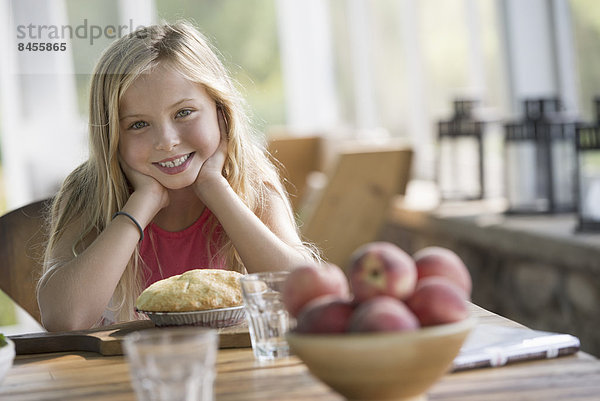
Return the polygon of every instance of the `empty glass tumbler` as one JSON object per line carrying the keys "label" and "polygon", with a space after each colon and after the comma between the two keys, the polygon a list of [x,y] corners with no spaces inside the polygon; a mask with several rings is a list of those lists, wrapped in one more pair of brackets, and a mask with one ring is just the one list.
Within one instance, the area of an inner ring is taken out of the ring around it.
{"label": "empty glass tumbler", "polygon": [[180,328],[165,328],[145,330],[131,333],[124,338],[124,350],[130,365],[131,380],[139,401],[210,401],[214,400],[213,389],[215,374],[215,366],[218,349],[218,334],[216,330],[196,327],[184,327]]}
{"label": "empty glass tumbler", "polygon": [[288,331],[295,326],[295,321],[288,313],[282,301],[281,296],[282,289],[289,272],[267,272],[261,273],[248,274],[241,279],[242,289],[254,356],[261,361],[266,361],[289,356],[289,348],[285,336]]}

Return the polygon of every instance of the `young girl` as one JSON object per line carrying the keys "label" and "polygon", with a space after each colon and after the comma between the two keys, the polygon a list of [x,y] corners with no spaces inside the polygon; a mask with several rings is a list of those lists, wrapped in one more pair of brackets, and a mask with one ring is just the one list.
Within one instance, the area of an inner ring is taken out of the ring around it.
{"label": "young girl", "polygon": [[254,142],[242,101],[224,67],[205,39],[188,23],[146,27],[116,41],[103,54],[94,72],[91,85],[89,159],[68,176],[54,201],[50,218],[50,236],[46,251],[43,274],[38,284],[38,300],[44,326],[50,331],[85,329],[96,325],[135,318],[134,303],[142,289],[157,280],[195,268],[220,268],[248,272],[289,269],[316,258],[314,252],[300,240],[288,200],[277,173],[261,146]]}

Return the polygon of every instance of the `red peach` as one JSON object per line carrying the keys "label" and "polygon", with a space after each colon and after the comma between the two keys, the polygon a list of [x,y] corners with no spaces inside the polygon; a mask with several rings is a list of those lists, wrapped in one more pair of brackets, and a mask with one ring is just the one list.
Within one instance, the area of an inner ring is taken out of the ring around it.
{"label": "red peach", "polygon": [[444,277],[427,277],[418,281],[414,294],[405,302],[410,309],[417,317],[422,326],[429,326],[455,322],[465,319],[469,314],[467,301],[463,290]]}
{"label": "red peach", "polygon": [[387,296],[377,296],[359,305],[350,319],[349,326],[349,331],[354,332],[400,331],[407,331],[419,329],[419,323],[416,317],[403,302],[395,298]]}
{"label": "red peach", "polygon": [[386,295],[402,300],[411,295],[414,290],[417,279],[415,263],[409,255],[397,246],[388,242],[372,242],[359,247],[351,256],[351,261],[348,268],[348,275],[351,287],[357,302],[362,302],[379,295]]}
{"label": "red peach", "polygon": [[293,317],[297,317],[301,309],[311,300],[324,295],[336,295],[342,298],[349,298],[349,285],[346,277],[343,271],[338,266],[331,264],[322,265],[305,265],[292,270],[284,284],[282,292],[282,300],[288,311]]}
{"label": "red peach", "polygon": [[466,266],[460,257],[456,253],[449,249],[440,247],[427,247],[420,250],[413,255],[417,269],[418,279],[433,276],[442,276],[447,278],[453,282],[466,292],[467,298],[469,298],[472,290],[472,282],[470,274]]}
{"label": "red peach", "polygon": [[300,312],[297,319],[297,324],[295,331],[301,333],[325,334],[326,333],[344,333],[347,329],[349,320],[354,310],[355,306],[350,300],[340,298],[334,295],[326,295],[314,299],[305,305]]}

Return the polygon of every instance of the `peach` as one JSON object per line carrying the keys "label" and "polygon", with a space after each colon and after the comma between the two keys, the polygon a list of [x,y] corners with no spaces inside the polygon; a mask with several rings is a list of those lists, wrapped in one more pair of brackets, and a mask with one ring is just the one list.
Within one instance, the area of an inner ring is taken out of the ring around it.
{"label": "peach", "polygon": [[301,333],[325,334],[326,333],[344,333],[347,329],[348,323],[355,307],[353,303],[349,300],[340,298],[334,295],[325,295],[314,299],[307,304],[300,312],[297,319],[297,324],[295,331]]}
{"label": "peach", "polygon": [[411,295],[414,290],[417,279],[416,267],[413,258],[397,246],[388,242],[371,242],[360,247],[351,255],[349,267],[347,271],[351,287],[356,301],[360,303],[379,295],[386,295],[402,300]]}
{"label": "peach", "polygon": [[284,284],[282,292],[282,300],[288,311],[293,317],[297,317],[301,309],[311,300],[324,295],[336,295],[342,298],[350,298],[348,281],[343,271],[337,266],[333,264],[326,264],[324,265],[305,265],[292,270]]}
{"label": "peach", "polygon": [[433,276],[419,280],[414,293],[405,303],[416,316],[422,326],[428,326],[456,322],[467,318],[469,314],[467,301],[463,290],[445,277],[437,277]]}
{"label": "peach", "polygon": [[413,256],[417,270],[418,279],[433,276],[442,276],[448,278],[463,290],[469,299],[472,289],[472,282],[470,274],[466,266],[460,257],[450,249],[439,247],[426,247],[416,252]]}
{"label": "peach", "polygon": [[348,331],[355,332],[399,331],[405,331],[416,330],[419,326],[419,322],[416,317],[403,302],[395,298],[387,296],[377,296],[363,303],[359,304],[350,319]]}

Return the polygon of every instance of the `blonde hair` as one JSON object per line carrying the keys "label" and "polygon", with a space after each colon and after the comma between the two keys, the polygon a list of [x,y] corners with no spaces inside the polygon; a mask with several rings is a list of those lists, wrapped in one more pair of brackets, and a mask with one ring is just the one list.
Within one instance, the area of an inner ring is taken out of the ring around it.
{"label": "blonde hair", "polygon": [[[223,173],[231,186],[248,208],[261,218],[267,206],[268,195],[274,191],[287,203],[289,221],[295,225],[289,201],[276,170],[252,130],[243,100],[217,54],[206,39],[188,22],[179,22],[174,24],[163,24],[142,28],[116,41],[105,50],[94,70],[90,92],[89,159],[72,172],[66,179],[54,200],[50,216],[50,236],[46,250],[42,280],[63,264],[59,261],[53,261],[48,257],[69,225],[79,221],[84,226],[81,235],[73,246],[73,255],[85,247],[84,240],[88,235],[97,235],[107,226],[113,214],[124,206],[130,194],[128,182],[120,167],[118,159],[119,125],[119,102],[124,93],[141,74],[147,73],[162,63],[166,63],[191,81],[202,85],[223,113],[227,125],[228,151]],[[143,288],[143,269],[138,246],[132,256],[114,292],[112,301],[118,321],[134,318],[134,301]],[[216,248],[232,270],[244,272],[243,265],[230,240],[224,234]],[[219,224],[214,215],[209,223],[209,233],[213,233]],[[307,254],[316,254],[308,247],[303,247]],[[210,243],[206,249],[210,253]]]}

